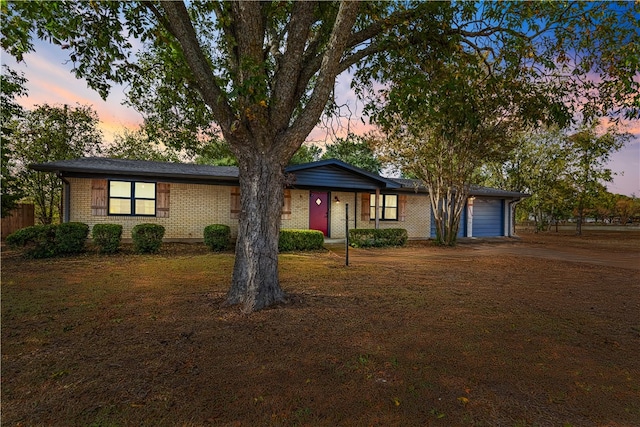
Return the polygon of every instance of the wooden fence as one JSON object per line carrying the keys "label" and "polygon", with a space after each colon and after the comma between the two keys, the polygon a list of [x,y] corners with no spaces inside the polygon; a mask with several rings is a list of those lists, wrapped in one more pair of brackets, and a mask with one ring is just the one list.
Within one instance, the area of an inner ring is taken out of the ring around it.
{"label": "wooden fence", "polygon": [[11,214],[1,220],[1,239],[5,239],[10,234],[18,230],[35,224],[34,205],[32,204],[18,204],[15,209],[11,211]]}

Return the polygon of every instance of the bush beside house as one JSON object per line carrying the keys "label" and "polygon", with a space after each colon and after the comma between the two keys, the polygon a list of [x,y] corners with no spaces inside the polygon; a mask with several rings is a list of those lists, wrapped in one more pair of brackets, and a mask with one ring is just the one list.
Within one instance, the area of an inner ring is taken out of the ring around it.
{"label": "bush beside house", "polygon": [[123,230],[123,226],[118,224],[95,224],[92,230],[92,237],[93,243],[97,246],[100,253],[107,254],[116,253],[119,249]]}
{"label": "bush beside house", "polygon": [[89,226],[86,224],[78,222],[69,222],[57,225],[55,231],[55,250],[56,254],[61,255],[74,254],[82,252],[84,250],[86,241],[89,233]]}
{"label": "bush beside house", "polygon": [[408,239],[408,235],[407,230],[398,228],[392,228],[388,229],[353,229],[349,230],[349,241],[351,246],[356,248],[375,247],[404,246]]}
{"label": "bush beside house", "polygon": [[229,226],[221,224],[212,224],[205,227],[204,232],[204,241],[205,245],[209,247],[213,251],[223,251],[228,250],[231,246],[231,230]]}
{"label": "bush beside house", "polygon": [[55,225],[35,225],[18,230],[6,237],[6,241],[9,246],[16,248],[25,248],[24,256],[28,258],[46,258],[55,256]]}
{"label": "bush beside house", "polygon": [[79,253],[83,251],[89,231],[88,224],[76,223],[65,223],[57,225],[36,225],[24,228],[8,236],[6,240],[9,245],[13,247],[17,247],[26,248],[24,255],[29,258],[45,258],[63,255]]}
{"label": "bush beside house", "polygon": [[150,223],[142,223],[144,224],[139,224],[133,227],[132,232],[132,236],[134,251],[138,253],[156,253],[159,251],[165,231],[165,229],[162,225]]}
{"label": "bush beside house", "polygon": [[322,232],[315,230],[281,229],[279,237],[279,252],[295,251],[316,250],[322,249],[324,244],[324,236]]}

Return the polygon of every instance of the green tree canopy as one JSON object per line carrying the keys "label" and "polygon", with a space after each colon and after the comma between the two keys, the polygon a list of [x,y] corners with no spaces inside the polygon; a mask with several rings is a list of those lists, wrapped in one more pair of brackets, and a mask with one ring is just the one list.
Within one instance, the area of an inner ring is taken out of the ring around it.
{"label": "green tree canopy", "polygon": [[376,155],[374,150],[375,142],[373,136],[361,136],[350,133],[345,138],[338,138],[332,143],[325,146],[325,151],[322,155],[322,159],[329,159],[333,158],[341,160],[352,165],[374,173],[380,173],[383,167],[383,163]]}
{"label": "green tree canopy", "polygon": [[575,216],[578,220],[577,232],[581,233],[580,224],[587,214],[603,218],[615,211],[615,201],[611,198],[604,185],[612,180],[612,171],[606,167],[611,154],[621,148],[628,139],[629,135],[620,131],[617,126],[611,126],[607,129],[602,129],[595,123],[580,125],[576,130],[562,129],[555,127],[522,132],[518,137],[513,150],[506,161],[489,163],[484,166],[485,184],[497,186],[505,189],[527,193],[529,197],[520,203],[525,219],[533,217],[538,231],[544,229],[554,222],[568,219]]}
{"label": "green tree canopy", "polygon": [[606,166],[612,153],[619,150],[629,138],[629,134],[621,133],[616,126],[609,127],[605,132],[598,132],[598,122],[582,126],[574,133],[568,136],[566,140],[566,148],[569,153],[570,161],[568,165],[567,176],[576,194],[575,203],[575,208],[577,212],[577,224],[576,233],[581,235],[581,227],[586,209],[594,206],[594,201],[597,197],[603,182],[609,182],[613,180],[612,171]]}
{"label": "green tree canopy", "polygon": [[301,145],[301,146],[291,159],[289,163],[291,165],[301,164],[306,163],[313,162],[319,160],[322,152],[321,148],[313,144],[306,143]]}
{"label": "green tree canopy", "polygon": [[[613,34],[625,41],[639,41],[640,31],[633,17],[638,6],[614,7],[601,3],[588,5],[512,2],[475,4],[432,5],[431,13],[462,31],[451,33],[449,27],[432,28],[428,31],[398,31],[393,45],[401,47],[370,57],[369,61],[360,64],[356,76],[360,93],[367,99],[366,112],[389,136],[381,150],[405,172],[422,179],[430,193],[438,242],[448,244],[455,243],[461,213],[477,169],[485,163],[505,159],[513,146],[515,130],[553,124],[566,127],[578,111],[588,120],[607,114],[635,117],[638,113],[638,94],[629,89],[639,86],[634,79],[638,72],[637,54],[611,39]],[[427,24],[418,20],[408,23],[413,30]],[[620,27],[615,21],[629,23]],[[445,43],[444,50],[435,40]]]}
{"label": "green tree canopy", "polygon": [[456,243],[461,214],[467,199],[472,178],[477,169],[485,162],[505,158],[513,143],[513,135],[525,122],[524,118],[512,112],[514,108],[521,106],[514,98],[513,87],[518,84],[510,78],[489,73],[481,57],[474,54],[462,54],[434,64],[421,65],[422,74],[411,93],[403,81],[394,84],[387,92],[387,102],[374,116],[374,120],[379,123],[388,136],[378,147],[386,158],[406,174],[420,178],[424,183],[429,193],[438,243],[452,245]]}
{"label": "green tree canopy", "polygon": [[485,177],[484,184],[512,191],[516,191],[528,194],[527,198],[520,202],[519,209],[524,215],[521,219],[534,218],[536,230],[541,230],[550,225],[552,221],[567,219],[571,214],[571,203],[572,193],[567,178],[567,168],[569,157],[564,145],[565,133],[556,126],[548,128],[532,129],[520,132],[515,139],[513,149],[506,160],[500,160],[486,163],[483,167]]}
{"label": "green tree canopy", "polygon": [[163,161],[172,162],[180,162],[179,152],[171,148],[163,147],[157,142],[151,140],[147,134],[144,127],[142,127],[134,131],[126,129],[122,133],[115,136],[113,143],[107,146],[104,151],[104,155],[111,158],[115,158],[135,160]]}
{"label": "green tree canopy", "polygon": [[62,183],[59,178],[52,173],[35,171],[28,168],[30,164],[97,155],[101,153],[102,135],[97,126],[99,122],[97,115],[89,106],[52,106],[43,104],[25,113],[24,118],[20,120],[9,146],[14,166],[10,172],[18,178],[20,186],[28,197],[34,201],[37,219],[44,224],[49,224],[59,218]]}
{"label": "green tree canopy", "polygon": [[15,167],[13,160],[12,148],[15,129],[19,119],[24,115],[24,109],[16,102],[15,98],[26,95],[26,91],[25,87],[26,79],[21,75],[3,65],[3,71],[0,76],[1,94],[1,113],[0,120],[2,145],[0,154],[1,158],[1,174],[0,178],[1,188],[0,192],[1,206],[1,215],[3,218],[9,214],[19,200],[24,197],[24,193],[16,176],[13,175],[12,171]]}

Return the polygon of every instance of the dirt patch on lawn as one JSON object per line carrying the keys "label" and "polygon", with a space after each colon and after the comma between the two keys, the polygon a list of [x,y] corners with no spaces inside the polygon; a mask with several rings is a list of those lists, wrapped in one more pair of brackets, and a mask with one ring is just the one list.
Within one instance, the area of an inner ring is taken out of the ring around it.
{"label": "dirt patch on lawn", "polygon": [[589,232],[579,238],[569,233],[523,234],[520,239],[494,239],[465,242],[454,248],[440,248],[428,242],[412,242],[405,249],[350,249],[350,267],[344,267],[344,247],[311,254],[281,254],[281,284],[290,296],[290,304],[243,317],[236,308],[221,308],[233,266],[233,253],[211,254],[201,245],[167,244],[158,255],[99,256],[92,253],[63,259],[27,261],[7,250],[2,255],[2,425],[119,426],[163,425],[280,426],[392,426],[640,426],[640,232]]}

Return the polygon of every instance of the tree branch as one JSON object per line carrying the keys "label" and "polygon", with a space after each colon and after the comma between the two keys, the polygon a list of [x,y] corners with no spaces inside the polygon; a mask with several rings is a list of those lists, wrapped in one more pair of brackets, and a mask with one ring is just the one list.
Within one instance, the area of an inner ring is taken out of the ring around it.
{"label": "tree branch", "polygon": [[291,115],[296,106],[296,91],[297,85],[293,82],[298,82],[300,78],[302,65],[300,60],[303,55],[310,28],[314,21],[315,2],[303,1],[294,3],[290,21],[287,27],[287,39],[286,50],[282,56],[275,77],[275,83],[273,93],[273,102],[271,106],[271,121],[276,129],[284,129],[288,126]]}
{"label": "tree branch", "polygon": [[227,15],[228,11],[224,10],[220,2],[213,2],[213,9],[218,21],[222,28],[222,33],[225,40],[228,60],[227,62],[231,72],[234,75],[238,73],[239,63],[239,58],[235,38],[236,30],[234,21],[227,19]]}
{"label": "tree branch", "polygon": [[311,131],[316,124],[325,106],[330,93],[335,84],[335,79],[339,70],[340,61],[346,48],[348,37],[355,22],[359,6],[358,2],[341,2],[329,42],[324,53],[315,86],[308,103],[302,112],[283,136],[283,142],[290,153],[290,157],[298,147],[287,143],[291,141],[302,141]]}
{"label": "tree branch", "polygon": [[187,10],[183,2],[163,2],[162,6],[165,11],[168,25],[166,29],[176,38],[180,45],[184,56],[198,84],[198,88],[204,100],[211,109],[216,121],[223,131],[230,132],[232,127],[234,116],[228,102],[226,95],[222,90],[212,72],[210,63],[204,54],[198,40]]}

